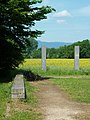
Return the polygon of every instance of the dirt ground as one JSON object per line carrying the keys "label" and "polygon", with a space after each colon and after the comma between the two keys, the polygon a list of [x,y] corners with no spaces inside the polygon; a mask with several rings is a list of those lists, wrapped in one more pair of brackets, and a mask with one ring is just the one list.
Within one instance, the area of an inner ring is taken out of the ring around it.
{"label": "dirt ground", "polygon": [[82,103],[73,102],[73,101],[69,99],[71,98],[68,98],[66,94],[61,90],[60,89],[60,88],[52,83],[53,82],[48,80],[44,80],[42,81],[38,81],[29,83],[32,84],[34,86],[38,87],[39,89],[38,91],[34,93],[38,98],[39,102],[38,104],[38,108],[41,110],[44,115],[44,120],[90,120],[90,104]]}

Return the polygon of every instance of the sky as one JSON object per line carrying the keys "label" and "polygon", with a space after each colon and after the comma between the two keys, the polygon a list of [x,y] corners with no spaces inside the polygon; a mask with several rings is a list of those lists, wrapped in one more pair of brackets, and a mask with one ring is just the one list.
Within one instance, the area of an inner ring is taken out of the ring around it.
{"label": "sky", "polygon": [[54,41],[63,42],[69,42],[71,43],[88,39],[90,40],[90,0],[43,0],[42,6],[43,5],[49,5],[57,10],[55,11],[57,12],[53,12],[48,15],[46,20],[44,20],[37,22],[36,23],[35,29],[41,30],[46,32],[37,39],[38,40],[48,42],[56,42]]}

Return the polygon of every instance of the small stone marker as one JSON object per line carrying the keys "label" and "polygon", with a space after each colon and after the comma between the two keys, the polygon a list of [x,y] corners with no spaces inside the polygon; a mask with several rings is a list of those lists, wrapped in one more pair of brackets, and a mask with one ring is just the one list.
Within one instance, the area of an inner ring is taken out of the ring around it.
{"label": "small stone marker", "polygon": [[79,70],[79,46],[75,46],[74,53],[74,66],[75,70]]}
{"label": "small stone marker", "polygon": [[11,94],[12,96],[10,97],[15,98],[25,98],[25,91],[24,82],[23,75],[22,74],[18,74],[18,76],[17,74],[14,80],[14,82],[11,90]]}
{"label": "small stone marker", "polygon": [[46,71],[46,47],[44,45],[42,48],[42,70]]}

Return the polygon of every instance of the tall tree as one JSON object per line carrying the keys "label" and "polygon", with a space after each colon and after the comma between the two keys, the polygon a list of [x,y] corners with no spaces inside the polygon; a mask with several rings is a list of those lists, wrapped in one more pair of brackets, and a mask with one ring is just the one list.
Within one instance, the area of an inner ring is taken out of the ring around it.
{"label": "tall tree", "polygon": [[48,17],[46,16],[49,12],[50,14],[54,9],[49,6],[45,6],[37,7],[37,3],[41,3],[43,1],[41,0],[0,0],[0,74],[4,69],[4,71],[7,70],[17,67],[22,60],[24,59],[22,54],[25,50],[25,48],[29,43],[29,39],[26,38],[28,37],[37,38],[39,36],[43,33],[45,32],[37,30],[32,30],[32,26],[34,26],[36,21],[39,21],[43,19],[45,19]]}
{"label": "tall tree", "polygon": [[37,50],[38,46],[38,41],[37,41],[33,38],[30,37],[28,38],[30,42],[29,43],[26,48],[25,58],[32,58],[32,54],[34,50]]}

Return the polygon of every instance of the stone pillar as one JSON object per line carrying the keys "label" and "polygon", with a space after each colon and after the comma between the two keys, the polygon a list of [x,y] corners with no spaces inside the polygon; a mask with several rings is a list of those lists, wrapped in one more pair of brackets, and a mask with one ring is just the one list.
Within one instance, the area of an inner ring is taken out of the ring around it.
{"label": "stone pillar", "polygon": [[42,70],[46,71],[46,47],[44,46],[42,46]]}
{"label": "stone pillar", "polygon": [[79,70],[79,46],[75,46],[74,51],[74,66],[75,70]]}

